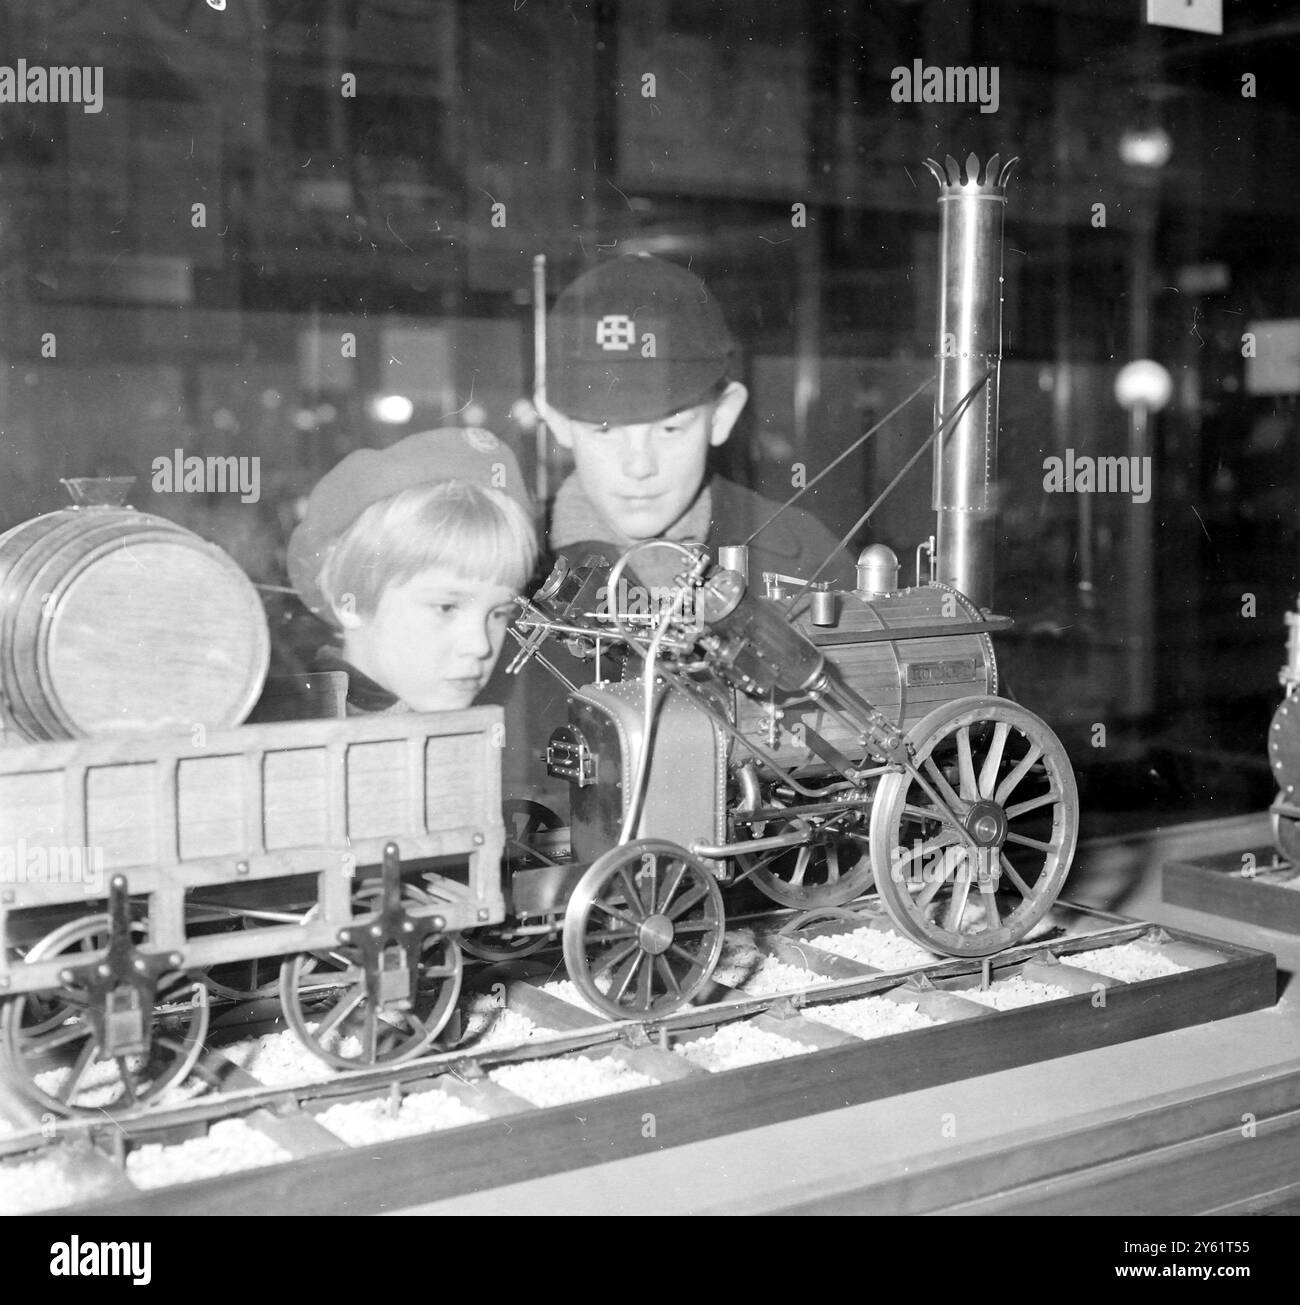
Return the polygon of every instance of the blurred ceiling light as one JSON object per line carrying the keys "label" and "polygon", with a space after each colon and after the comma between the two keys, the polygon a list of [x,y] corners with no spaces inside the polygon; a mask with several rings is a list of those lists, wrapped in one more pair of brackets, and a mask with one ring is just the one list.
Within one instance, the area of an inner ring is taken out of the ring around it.
{"label": "blurred ceiling light", "polygon": [[373,396],[368,405],[371,416],[376,420],[388,424],[403,424],[410,421],[414,412],[414,402],[404,395],[388,394]]}
{"label": "blurred ceiling light", "polygon": [[658,256],[686,253],[699,245],[699,241],[690,235],[661,234],[631,237],[624,240],[620,252],[632,254],[637,253],[647,253]]}
{"label": "blurred ceiling light", "polygon": [[1151,412],[1157,412],[1164,408],[1172,396],[1173,380],[1168,370],[1158,362],[1148,359],[1140,359],[1129,363],[1120,369],[1114,383],[1114,393],[1121,406],[1128,410],[1142,407]]}
{"label": "blurred ceiling light", "polygon": [[1165,167],[1173,153],[1173,142],[1168,132],[1161,126],[1130,127],[1121,134],[1118,145],[1119,156],[1126,165],[1153,170]]}
{"label": "blurred ceiling light", "polygon": [[536,429],[539,419],[539,415],[533,403],[526,396],[515,400],[511,406],[510,413],[511,420],[524,431],[532,431]]}

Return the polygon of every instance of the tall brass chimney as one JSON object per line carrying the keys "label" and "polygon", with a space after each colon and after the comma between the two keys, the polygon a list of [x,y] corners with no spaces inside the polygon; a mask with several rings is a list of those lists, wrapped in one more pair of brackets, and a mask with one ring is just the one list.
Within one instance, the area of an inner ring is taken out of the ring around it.
{"label": "tall brass chimney", "polygon": [[938,519],[936,555],[938,579],[959,589],[982,608],[991,606],[994,579],[993,546],[1001,342],[1003,227],[1007,180],[1017,160],[1012,157],[999,172],[1000,154],[992,156],[981,181],[979,160],[972,152],[966,160],[964,179],[961,166],[949,155],[942,166],[931,158],[924,161],[940,185],[941,223],[940,262],[941,295],[938,334],[939,387],[936,402],[936,422],[954,409],[987,370],[992,369],[986,385],[975,395],[959,421],[944,433],[941,446],[935,450],[933,504]]}

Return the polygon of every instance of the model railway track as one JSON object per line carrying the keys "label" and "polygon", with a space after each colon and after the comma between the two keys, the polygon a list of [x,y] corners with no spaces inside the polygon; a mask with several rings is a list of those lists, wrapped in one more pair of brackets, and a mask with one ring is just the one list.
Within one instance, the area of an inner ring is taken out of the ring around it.
{"label": "model railway track", "polygon": [[[1019,946],[989,963],[949,960],[885,973],[821,949],[808,937],[767,935],[763,952],[825,979],[814,987],[755,996],[723,989],[709,1003],[656,1020],[610,1023],[539,988],[546,973],[503,983],[504,1004],[550,1031],[513,1045],[453,1050],[406,1063],[341,1073],[326,1080],[266,1085],[214,1050],[206,1063],[220,1090],[176,1107],[143,1111],[109,1123],[91,1118],[53,1120],[0,1133],[0,1153],[12,1164],[55,1157],[78,1192],[63,1209],[86,1201],[97,1210],[175,1210],[180,1192],[193,1210],[273,1209],[290,1190],[300,1210],[305,1166],[338,1175],[308,1199],[324,1210],[356,1176],[356,1162],[389,1147],[393,1158],[425,1157],[407,1180],[376,1188],[361,1204],[381,1209],[729,1132],[1209,1019],[1272,1003],[1271,958],[1198,940],[1171,940],[1153,925],[1092,914],[1088,931]],[[127,1157],[142,1148],[208,1137],[232,1123],[265,1143],[261,1166],[168,1188],[164,1198],[131,1182]],[[465,1111],[461,1124],[390,1141],[349,1142],[318,1121],[333,1106],[354,1106],[382,1120],[430,1105]],[[1176,978],[1124,984],[1057,961],[1076,952],[1144,940],[1190,965]],[[936,1026],[866,1040],[808,1016],[807,1009],[874,996],[926,1014]],[[747,1032],[794,1044],[799,1055],[724,1072],[710,1072],[672,1048],[744,1025]],[[579,1058],[595,1061],[616,1083],[608,1096],[596,1086],[579,1100],[542,1106],[497,1081],[519,1067],[535,1077],[577,1066]],[[961,992],[1010,977],[1066,989],[1070,997],[1019,1010],[994,1011]]]}
{"label": "model railway track", "polygon": [[[224,1055],[221,1045],[214,1045],[201,1062],[200,1076],[216,1091],[193,1102],[168,1107],[148,1106],[104,1120],[93,1115],[36,1120],[25,1103],[14,1100],[15,1107],[26,1112],[26,1126],[0,1138],[0,1157],[76,1139],[106,1136],[134,1140],[153,1140],[256,1108],[280,1108],[396,1087],[406,1088],[445,1074],[477,1078],[481,1070],[601,1047],[645,1047],[680,1034],[714,1030],[723,1024],[777,1014],[786,1019],[808,1002],[847,1000],[889,990],[901,982],[939,981],[982,973],[986,962],[948,959],[886,972],[821,949],[809,941],[775,932],[760,936],[759,947],[766,955],[824,977],[816,986],[753,996],[718,982],[695,1007],[650,1020],[613,1021],[545,992],[541,986],[556,971],[543,957],[487,968],[485,974],[512,974],[508,982],[489,985],[501,990],[501,1005],[553,1032],[509,1045],[462,1047],[396,1064],[384,1064],[296,1082],[265,1084]],[[1125,921],[1049,943],[1027,943],[992,958],[1000,972],[1048,952],[1059,954],[1136,940],[1153,929],[1150,924]],[[282,1026],[282,1021],[266,1019],[240,1024],[238,1009],[220,1031],[246,1035]],[[793,913],[777,912],[737,918],[736,923],[775,922]],[[867,924],[874,916],[861,915],[859,924]]]}

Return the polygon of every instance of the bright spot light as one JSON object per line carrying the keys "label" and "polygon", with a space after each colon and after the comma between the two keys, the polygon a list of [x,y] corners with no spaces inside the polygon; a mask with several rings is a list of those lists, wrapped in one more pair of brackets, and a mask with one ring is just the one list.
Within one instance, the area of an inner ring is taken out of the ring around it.
{"label": "bright spot light", "polygon": [[1173,145],[1171,137],[1161,126],[1145,128],[1135,128],[1127,130],[1121,135],[1118,146],[1120,158],[1126,165],[1151,169],[1159,169],[1167,163],[1172,155]]}
{"label": "bright spot light", "polygon": [[537,411],[532,401],[522,396],[512,404],[510,410],[510,419],[523,430],[530,431],[535,429],[539,419]]}
{"label": "bright spot light", "polygon": [[370,413],[376,420],[389,424],[403,424],[411,420],[414,412],[414,403],[404,395],[391,394],[376,396],[370,400]]}
{"label": "bright spot light", "polygon": [[1164,408],[1172,396],[1173,382],[1169,371],[1159,363],[1147,358],[1128,363],[1119,371],[1114,384],[1115,397],[1122,406],[1130,410],[1141,405],[1154,413]]}

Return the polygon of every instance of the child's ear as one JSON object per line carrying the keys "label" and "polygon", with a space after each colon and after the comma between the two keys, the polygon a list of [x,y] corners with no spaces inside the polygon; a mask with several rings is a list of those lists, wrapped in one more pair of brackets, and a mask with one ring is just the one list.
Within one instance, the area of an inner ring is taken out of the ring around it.
{"label": "child's ear", "polygon": [[553,408],[540,395],[534,395],[534,406],[560,445],[568,450],[573,448],[573,435],[569,419]]}
{"label": "child's ear", "polygon": [[715,401],[710,431],[710,445],[714,447],[720,446],[726,442],[748,398],[748,392],[745,386],[739,382],[733,380],[726,387],[719,398]]}
{"label": "child's ear", "polygon": [[331,601],[330,606],[336,621],[343,630],[355,630],[360,628],[365,622],[356,609],[355,595],[345,592],[337,602]]}

